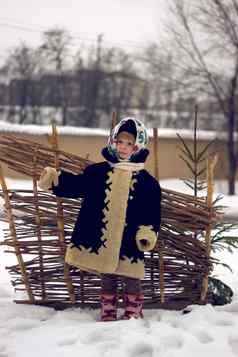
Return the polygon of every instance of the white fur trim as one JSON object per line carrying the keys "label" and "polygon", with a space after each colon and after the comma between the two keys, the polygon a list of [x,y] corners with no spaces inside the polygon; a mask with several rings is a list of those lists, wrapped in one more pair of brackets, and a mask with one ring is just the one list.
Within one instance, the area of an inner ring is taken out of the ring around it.
{"label": "white fur trim", "polygon": [[144,169],[144,163],[134,163],[127,161],[123,161],[125,162],[114,163],[116,164],[111,164],[112,167],[128,171],[138,171]]}

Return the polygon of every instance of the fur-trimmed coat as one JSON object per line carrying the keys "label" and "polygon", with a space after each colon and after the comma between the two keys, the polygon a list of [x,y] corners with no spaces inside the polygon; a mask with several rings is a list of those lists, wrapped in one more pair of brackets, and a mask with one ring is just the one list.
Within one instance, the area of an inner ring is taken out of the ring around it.
{"label": "fur-trimmed coat", "polygon": [[105,161],[88,166],[82,174],[76,175],[64,171],[60,172],[58,185],[53,187],[53,193],[60,197],[76,198],[83,197],[84,199],[72,234],[71,243],[67,249],[65,258],[67,263],[88,272],[116,274],[140,279],[144,277],[144,252],[154,248],[160,226],[160,210],[161,194],[160,185],[145,169],[137,170],[130,170],[114,167]]}

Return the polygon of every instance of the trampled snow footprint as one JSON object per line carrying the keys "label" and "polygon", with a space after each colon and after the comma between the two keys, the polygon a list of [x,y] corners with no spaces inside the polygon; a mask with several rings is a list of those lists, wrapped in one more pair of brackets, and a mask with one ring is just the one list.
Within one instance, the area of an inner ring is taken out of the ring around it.
{"label": "trampled snow footprint", "polygon": [[238,336],[236,337],[230,337],[228,340],[232,350],[234,354],[238,355]]}
{"label": "trampled snow footprint", "polygon": [[66,338],[61,341],[58,342],[58,345],[61,346],[70,346],[75,344],[76,342],[77,344],[77,338],[75,337],[68,337],[70,338]]}
{"label": "trampled snow footprint", "polygon": [[13,331],[31,330],[32,329],[37,327],[38,325],[39,327],[39,321],[32,319],[22,318],[18,317],[11,320],[10,321],[8,325],[11,329]]}
{"label": "trampled snow footprint", "polygon": [[232,304],[228,304],[224,306],[218,307],[217,308],[218,312],[220,309],[221,311],[225,311],[229,313],[238,314],[238,302],[233,302]]}
{"label": "trampled snow footprint", "polygon": [[219,319],[215,321],[215,324],[219,326],[233,326],[235,324],[232,320],[228,319]]}
{"label": "trampled snow footprint", "polygon": [[130,348],[129,355],[131,357],[152,357],[153,355],[153,346],[144,342],[140,342],[142,343],[137,343],[137,344]]}
{"label": "trampled snow footprint", "polygon": [[[89,344],[93,343],[94,344],[99,342],[103,340],[104,338],[104,332],[97,329],[90,331],[90,333],[85,335],[81,337],[81,341],[86,344],[88,343]],[[106,333],[105,336],[107,336]]]}
{"label": "trampled snow footprint", "polygon": [[11,295],[9,291],[5,288],[1,286],[0,289],[0,299],[2,299],[9,298]]}
{"label": "trampled snow footprint", "polygon": [[4,345],[0,345],[0,357],[11,357],[15,355],[11,353],[10,353]]}
{"label": "trampled snow footprint", "polygon": [[161,339],[163,343],[165,346],[169,346],[169,348],[176,349],[178,349],[182,347],[184,343],[184,341],[183,337],[177,334],[171,334],[166,336]]}
{"label": "trampled snow footprint", "polygon": [[0,357],[10,357],[9,353],[6,352],[8,351],[3,352],[5,351],[1,352],[0,353]]}
{"label": "trampled snow footprint", "polygon": [[4,345],[0,345],[0,354],[6,351],[6,347]]}
{"label": "trampled snow footprint", "polygon": [[201,330],[197,331],[194,334],[197,338],[199,341],[200,342],[204,344],[212,342],[214,339],[208,332]]}
{"label": "trampled snow footprint", "polygon": [[87,334],[83,336],[81,336],[81,342],[87,344],[95,344],[100,343],[103,341],[119,341],[120,337],[121,336],[118,336],[117,330],[112,329],[109,324],[106,326],[102,326],[100,330],[98,327],[91,331]]}

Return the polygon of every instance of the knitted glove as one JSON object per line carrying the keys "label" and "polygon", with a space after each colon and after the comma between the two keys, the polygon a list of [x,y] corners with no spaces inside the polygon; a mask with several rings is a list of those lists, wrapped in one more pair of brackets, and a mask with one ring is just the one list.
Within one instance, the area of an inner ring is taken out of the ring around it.
{"label": "knitted glove", "polygon": [[136,243],[139,250],[144,252],[152,250],[155,246],[157,239],[157,235],[154,230],[153,232],[153,228],[151,225],[149,226],[140,225],[138,230],[136,234]]}
{"label": "knitted glove", "polygon": [[38,186],[43,190],[48,191],[52,188],[52,185],[57,186],[58,184],[58,177],[59,175],[55,169],[51,167],[48,167],[44,168],[41,174],[40,178],[38,182]]}

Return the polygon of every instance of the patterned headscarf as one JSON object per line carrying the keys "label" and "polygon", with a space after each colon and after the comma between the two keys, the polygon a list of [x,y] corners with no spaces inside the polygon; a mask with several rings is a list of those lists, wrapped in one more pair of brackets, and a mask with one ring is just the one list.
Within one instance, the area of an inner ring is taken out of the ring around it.
{"label": "patterned headscarf", "polygon": [[135,149],[131,157],[132,158],[139,154],[141,150],[145,149],[145,148],[148,143],[148,135],[145,127],[143,123],[137,119],[130,117],[126,117],[121,120],[112,130],[109,137],[108,142],[108,149],[110,153],[114,156],[117,156],[117,152],[116,147],[117,137],[120,132],[125,131],[131,134],[135,137]]}

